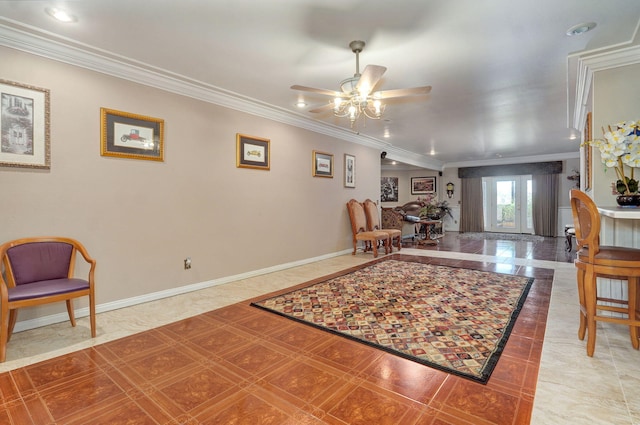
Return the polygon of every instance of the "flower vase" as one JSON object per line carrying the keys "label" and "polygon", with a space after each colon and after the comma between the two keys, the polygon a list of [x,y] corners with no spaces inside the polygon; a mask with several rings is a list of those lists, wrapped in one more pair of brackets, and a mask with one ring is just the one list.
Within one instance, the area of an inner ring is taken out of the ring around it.
{"label": "flower vase", "polygon": [[619,195],[615,198],[619,206],[627,207],[634,206],[640,206],[640,194],[633,194],[629,195]]}

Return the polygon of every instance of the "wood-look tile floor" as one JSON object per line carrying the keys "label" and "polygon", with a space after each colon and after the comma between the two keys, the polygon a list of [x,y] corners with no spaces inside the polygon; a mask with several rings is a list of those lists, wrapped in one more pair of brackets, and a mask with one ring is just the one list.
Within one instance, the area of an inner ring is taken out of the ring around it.
{"label": "wood-look tile floor", "polygon": [[[508,264],[424,256],[421,261],[535,277],[535,281],[498,364],[487,385],[460,378],[249,306],[248,300],[129,336],[15,369],[0,375],[1,406],[0,424],[66,424],[408,424],[526,424],[530,422],[535,393],[553,277],[553,269]],[[508,246],[498,243],[481,243],[445,237],[438,246],[426,248],[431,250],[480,251],[488,256]],[[555,239],[546,246],[516,248],[512,242],[509,249],[523,249],[518,255],[530,258],[565,255]]]}

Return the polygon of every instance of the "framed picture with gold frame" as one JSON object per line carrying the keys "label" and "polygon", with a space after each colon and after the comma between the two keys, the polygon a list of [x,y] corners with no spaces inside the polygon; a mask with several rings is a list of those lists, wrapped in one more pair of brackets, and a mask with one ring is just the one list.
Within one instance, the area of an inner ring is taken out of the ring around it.
{"label": "framed picture with gold frame", "polygon": [[101,156],[107,156],[154,161],[164,161],[164,120],[147,116],[113,110],[101,107]]}
{"label": "framed picture with gold frame", "polygon": [[0,79],[0,140],[0,166],[45,169],[50,169],[50,109],[49,90],[19,83]]}
{"label": "framed picture with gold frame", "polygon": [[334,162],[334,157],[332,154],[320,152],[314,150],[312,158],[312,175],[315,177],[322,177],[333,178]]}
{"label": "framed picture with gold frame", "polygon": [[585,190],[591,189],[592,174],[593,160],[593,147],[585,142],[592,141],[592,113],[588,111],[586,118],[584,133],[584,143],[583,147],[584,151],[584,159],[585,175],[584,186]]}
{"label": "framed picture with gold frame", "polygon": [[240,168],[249,168],[266,170],[270,170],[270,140],[268,139],[252,136],[250,136],[238,133],[236,136],[236,166]]}

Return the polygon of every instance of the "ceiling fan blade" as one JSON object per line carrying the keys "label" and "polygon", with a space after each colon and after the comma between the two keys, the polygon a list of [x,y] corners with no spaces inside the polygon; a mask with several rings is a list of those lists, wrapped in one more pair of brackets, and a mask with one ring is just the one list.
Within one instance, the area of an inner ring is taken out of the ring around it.
{"label": "ceiling fan blade", "polygon": [[297,85],[292,85],[291,89],[310,92],[334,97],[342,97],[345,95],[341,92],[339,92],[331,90],[325,89],[320,89],[309,87]]}
{"label": "ceiling fan blade", "polygon": [[372,96],[377,99],[387,99],[400,97],[420,95],[424,95],[429,94],[432,88],[431,86],[425,86],[421,87],[409,88],[404,89],[386,90],[373,93]]}
{"label": "ceiling fan blade", "polygon": [[356,90],[360,93],[363,88],[367,94],[371,93],[371,92],[379,81],[385,72],[387,68],[382,66],[374,65],[367,65],[361,75],[356,86]]}
{"label": "ceiling fan blade", "polygon": [[327,103],[327,104],[320,106],[311,110],[308,111],[311,113],[319,113],[324,112],[334,107],[333,103]]}

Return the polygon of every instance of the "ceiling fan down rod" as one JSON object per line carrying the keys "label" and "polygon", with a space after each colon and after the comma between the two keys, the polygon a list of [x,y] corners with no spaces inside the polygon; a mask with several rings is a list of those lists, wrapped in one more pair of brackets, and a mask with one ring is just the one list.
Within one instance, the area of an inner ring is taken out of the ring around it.
{"label": "ceiling fan down rod", "polygon": [[359,53],[363,50],[365,46],[365,41],[355,40],[351,42],[350,42],[349,46],[356,56],[356,72],[353,77],[360,77],[361,75],[359,71]]}

